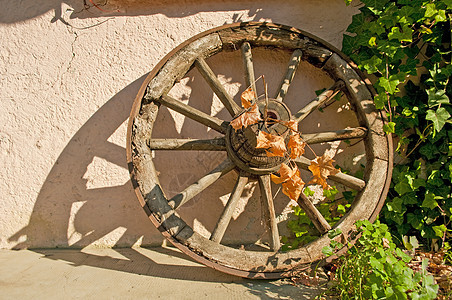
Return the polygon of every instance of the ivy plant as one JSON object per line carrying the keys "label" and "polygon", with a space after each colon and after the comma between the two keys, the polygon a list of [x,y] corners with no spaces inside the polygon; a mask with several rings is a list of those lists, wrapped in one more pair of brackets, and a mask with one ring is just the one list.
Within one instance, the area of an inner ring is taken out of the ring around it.
{"label": "ivy plant", "polygon": [[[354,15],[343,41],[343,52],[350,56],[371,79],[376,92],[374,99],[377,108],[386,111],[388,121],[384,128],[386,133],[395,135],[398,155],[387,201],[380,217],[401,242],[404,236],[415,236],[427,247],[450,246],[451,233],[452,197],[451,193],[452,181],[452,98],[451,31],[452,0],[361,0],[362,4],[359,14]],[[347,5],[352,1],[346,0]]]}
{"label": "ivy plant", "polygon": [[[366,220],[356,222],[357,229],[361,232],[361,236],[354,245],[350,245],[347,254],[339,258],[338,267],[335,273],[335,277],[328,293],[343,299],[436,299],[439,286],[435,284],[433,276],[427,274],[428,260],[423,260],[420,272],[414,272],[407,264],[413,259],[395,245],[386,225],[377,221],[373,224]],[[328,256],[334,252],[334,248],[339,248],[344,246],[333,239],[331,245],[323,248],[323,253]]]}

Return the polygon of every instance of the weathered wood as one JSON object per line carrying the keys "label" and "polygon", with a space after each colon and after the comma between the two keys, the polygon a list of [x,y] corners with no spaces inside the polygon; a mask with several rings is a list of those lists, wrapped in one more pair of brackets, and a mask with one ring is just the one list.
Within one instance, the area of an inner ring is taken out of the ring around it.
{"label": "weathered wood", "polygon": [[302,134],[301,136],[304,141],[309,144],[312,144],[328,142],[351,139],[364,138],[367,134],[367,129],[362,127],[352,128],[344,129],[337,131],[328,132],[324,132],[312,134]]}
{"label": "weathered wood", "polygon": [[196,59],[200,57],[208,57],[222,50],[223,45],[218,33],[212,33],[202,37],[193,41],[181,49],[180,49],[170,57],[168,59],[158,72],[152,79],[147,86],[146,92],[143,99],[144,103],[160,98],[162,95],[167,94],[177,81],[183,78],[190,69]]}
{"label": "weathered wood", "polygon": [[211,235],[210,240],[217,243],[220,243],[228,226],[234,211],[236,207],[244,189],[248,181],[248,177],[243,175],[239,175],[236,184],[228,201]]}
{"label": "weathered wood", "polygon": [[170,199],[168,203],[173,209],[177,209],[184,204],[193,198],[212,184],[221,177],[231,171],[235,166],[228,158],[218,166],[210,172],[201,178],[196,182],[189,186],[181,192]]}
{"label": "weathered wood", "polygon": [[244,42],[241,47],[243,63],[245,68],[245,83],[247,87],[251,87],[252,89],[256,94],[257,96],[257,91],[255,81],[254,64],[253,66],[252,52],[250,44],[248,42]]}
{"label": "weathered wood", "polygon": [[[290,51],[300,49],[303,53],[302,59],[325,70],[334,81],[343,80],[347,83],[343,90],[356,110],[360,126],[369,129],[364,138],[366,150],[366,169],[365,180],[361,180],[348,175],[340,174],[331,177],[335,181],[343,175],[345,185],[360,190],[351,208],[336,226],[341,229],[346,237],[353,228],[353,223],[358,219],[365,218],[372,219],[377,215],[385,196],[385,188],[390,180],[391,166],[390,150],[373,149],[374,145],[381,144],[380,148],[389,147],[389,141],[382,131],[383,116],[376,110],[366,86],[350,65],[338,55],[332,53],[329,49],[334,49],[314,37],[287,27],[264,24],[256,25],[237,24],[228,25],[214,32],[199,35],[170,54],[152,73],[152,78],[146,81],[146,86],[135,102],[129,125],[131,136],[128,140],[128,157],[132,171],[132,177],[140,202],[154,224],[177,245],[186,247],[184,251],[193,257],[199,256],[198,261],[207,260],[217,268],[231,268],[227,271],[234,274],[238,271],[263,276],[309,265],[324,257],[321,249],[331,243],[326,233],[314,241],[298,249],[285,252],[240,250],[213,242],[197,233],[181,219],[168,203],[158,181],[158,176],[153,164],[151,150],[148,146],[159,103],[160,97],[168,92],[177,80],[182,78],[198,57],[207,58],[221,50],[238,50],[246,40],[252,47],[267,46],[271,50],[273,46]],[[206,119],[202,115],[203,123],[213,124],[222,133],[228,124],[217,119]],[[183,147],[189,147],[183,142],[174,139],[170,144],[184,143]],[[184,106],[181,110],[187,112]],[[326,140],[326,134],[321,137]],[[194,191],[199,190],[193,186]]]}
{"label": "weathered wood", "polygon": [[241,111],[240,105],[236,104],[233,99],[228,93],[223,86],[209,66],[205,60],[201,56],[195,60],[195,65],[201,74],[217,96],[224,105],[231,115],[234,116]]}
{"label": "weathered wood", "polygon": [[236,249],[219,244],[205,238],[187,226],[176,236],[177,240],[186,245],[195,253],[202,253],[203,256],[214,262],[221,262],[223,265],[234,269],[252,272],[269,272],[289,270],[297,266],[305,264],[310,262],[310,258],[307,252],[304,248],[297,249],[289,252],[265,252],[246,250]]}
{"label": "weathered wood", "polygon": [[302,192],[299,197],[297,201],[298,205],[304,210],[306,214],[313,223],[316,228],[321,234],[325,233],[331,229],[331,227],[324,217],[322,215],[317,209],[312,202],[308,199],[306,195]]}
{"label": "weathered wood", "polygon": [[[366,186],[366,182],[365,181],[350,175],[342,173],[338,173],[335,175],[331,175],[327,178],[344,185],[355,190],[360,191]],[[302,156],[299,156],[295,161],[298,167],[302,169],[307,170],[311,163],[312,162],[308,159]]]}
{"label": "weathered wood", "polygon": [[224,136],[220,138],[208,139],[153,139],[149,140],[148,145],[151,150],[197,150],[220,151],[225,151],[226,149]]}
{"label": "weathered wood", "polygon": [[238,50],[245,40],[253,46],[271,46],[290,50],[301,49],[303,52],[303,59],[318,67],[322,67],[325,62],[332,54],[331,50],[321,46],[320,44],[305,34],[300,33],[300,31],[284,26],[272,24],[261,24],[249,25],[245,27],[235,28],[226,28],[218,32],[223,43],[223,48],[226,50]]}
{"label": "weathered wood", "polygon": [[280,247],[280,239],[277,221],[276,219],[272,193],[271,192],[271,184],[270,175],[263,175],[259,177],[259,183],[261,195],[261,199],[263,204],[265,221],[270,231],[271,244],[270,246],[273,251],[277,251]]}
{"label": "weathered wood", "polygon": [[287,69],[286,73],[283,78],[282,80],[276,96],[275,99],[279,101],[283,101],[293,80],[294,77],[302,58],[303,53],[300,49],[296,49],[293,53],[290,59]]}
{"label": "weathered wood", "polygon": [[372,95],[364,82],[352,67],[338,55],[334,53],[325,64],[324,69],[326,71],[336,80],[341,80],[345,83],[349,100],[357,111],[357,115],[361,126],[368,128],[369,132],[365,140],[366,148],[366,153],[370,159],[377,158],[389,160],[390,154],[388,150],[388,138],[383,130],[383,126],[386,120],[383,114],[376,110]]}
{"label": "weathered wood", "polygon": [[311,113],[323,104],[326,103],[332,98],[344,87],[344,83],[340,80],[335,82],[332,86],[324,91],[304,107],[294,114],[294,118],[297,122],[301,122],[303,120]]}
{"label": "weathered wood", "polygon": [[163,95],[162,97],[156,100],[158,102],[175,111],[180,113],[189,118],[209,127],[221,133],[225,134],[228,126],[227,122],[219,119],[219,118],[209,115],[190,106],[167,95]]}

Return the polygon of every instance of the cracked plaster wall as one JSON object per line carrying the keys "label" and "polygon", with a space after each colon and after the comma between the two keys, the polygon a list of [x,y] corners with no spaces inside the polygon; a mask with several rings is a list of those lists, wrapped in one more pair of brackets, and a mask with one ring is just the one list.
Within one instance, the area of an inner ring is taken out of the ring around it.
{"label": "cracked plaster wall", "polygon": [[289,0],[282,3],[277,1],[194,0],[176,1],[113,0],[106,5],[98,2],[99,8],[84,6],[82,0],[29,0],[19,1],[7,0],[2,2],[0,15],[0,248],[101,247],[162,244],[162,237],[146,217],[133,192],[125,160],[126,123],[133,99],[146,75],[166,53],[191,36],[216,26],[239,21],[268,21],[291,25],[312,33],[340,48],[343,33],[357,9],[354,5],[346,7],[343,0]]}

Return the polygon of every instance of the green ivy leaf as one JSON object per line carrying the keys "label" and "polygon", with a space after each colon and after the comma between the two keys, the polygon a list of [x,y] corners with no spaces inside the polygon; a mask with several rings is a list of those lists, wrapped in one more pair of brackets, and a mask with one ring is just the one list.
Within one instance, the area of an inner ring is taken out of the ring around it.
{"label": "green ivy leaf", "polygon": [[452,9],[452,0],[443,0],[443,1],[446,5],[448,9]]}
{"label": "green ivy leaf", "polygon": [[328,257],[332,255],[333,255],[333,249],[329,246],[324,246],[322,249],[322,253],[326,256]]}
{"label": "green ivy leaf", "polygon": [[385,28],[381,26],[375,22],[370,22],[372,23],[368,24],[368,28],[369,32],[370,32],[377,35],[377,36],[383,34],[385,32]]}
{"label": "green ivy leaf", "polygon": [[361,2],[365,4],[367,8],[368,8],[374,13],[378,15],[379,14],[380,14],[385,6],[389,1],[390,0],[362,0]]}
{"label": "green ivy leaf", "polygon": [[397,197],[396,197],[391,201],[387,202],[387,204],[386,205],[389,211],[394,211],[395,213],[399,213],[403,211],[403,201],[401,198]]}
{"label": "green ivy leaf", "polygon": [[443,22],[447,21],[447,19],[446,15],[445,10],[438,10],[437,14],[435,16],[435,20],[438,22]]}
{"label": "green ivy leaf", "polygon": [[397,86],[402,82],[403,82],[405,78],[405,74],[403,73],[398,73],[400,74],[395,74],[390,76],[387,78],[381,77],[378,81],[379,85],[384,88],[384,90],[390,94],[393,94],[398,91],[398,90]]}
{"label": "green ivy leaf", "polygon": [[388,99],[387,98],[388,96],[383,92],[380,93],[374,97],[374,99],[375,105],[377,109],[383,109],[385,107],[385,103],[386,105]]}
{"label": "green ivy leaf", "polygon": [[438,132],[442,129],[448,119],[451,117],[447,110],[443,107],[439,107],[436,111],[432,110],[431,109],[427,111],[426,119],[432,121],[434,126],[434,129]]}
{"label": "green ivy leaf", "polygon": [[421,207],[430,208],[428,209],[433,209],[437,207],[438,205],[437,201],[435,199],[435,195],[431,194],[426,194],[424,200],[421,205]]}
{"label": "green ivy leaf", "polygon": [[391,28],[391,32],[388,34],[388,38],[391,40],[397,40],[401,42],[410,42],[412,41],[412,37],[413,31],[408,25],[404,25],[402,28],[402,30],[400,30],[400,28],[395,26]]}
{"label": "green ivy leaf", "polygon": [[305,195],[309,197],[310,196],[312,196],[316,193],[309,188],[310,187],[305,187],[304,191],[303,191]]}
{"label": "green ivy leaf", "polygon": [[337,212],[340,214],[344,214],[346,213],[346,209],[344,205],[339,204],[337,208]]}
{"label": "green ivy leaf", "polygon": [[433,226],[432,228],[434,231],[437,237],[442,238],[443,238],[444,234],[447,230],[447,227],[443,224],[442,224],[438,226]]}
{"label": "green ivy leaf", "polygon": [[361,13],[353,15],[351,24],[348,26],[347,31],[347,32],[352,33],[356,33],[358,34],[362,32],[366,24],[366,17]]}
{"label": "green ivy leaf", "polygon": [[434,3],[430,3],[425,6],[426,8],[424,16],[427,18],[430,18],[437,14],[438,11],[435,4]]}
{"label": "green ivy leaf", "polygon": [[342,232],[342,230],[338,228],[334,229],[333,229],[329,231],[328,232],[328,236],[331,240],[332,239],[337,236],[341,234]]}
{"label": "green ivy leaf", "polygon": [[428,159],[430,160],[432,159],[439,153],[438,149],[435,145],[431,143],[427,143],[419,149],[419,153],[423,155]]}
{"label": "green ivy leaf", "polygon": [[395,129],[396,123],[392,122],[388,122],[388,123],[383,125],[383,129],[385,133],[389,134],[390,133],[395,133]]}
{"label": "green ivy leaf", "polygon": [[446,91],[444,90],[438,90],[434,88],[431,89],[427,91],[428,97],[428,105],[430,108],[443,104],[449,104],[450,102],[449,98],[446,94]]}
{"label": "green ivy leaf", "polygon": [[441,178],[441,174],[439,170],[433,170],[429,176],[427,180],[427,183],[431,185],[438,186],[438,187],[444,185],[444,181]]}
{"label": "green ivy leaf", "polygon": [[357,50],[360,46],[359,42],[357,38],[349,35],[344,35],[343,37],[342,50],[345,54],[350,55],[353,51]]}
{"label": "green ivy leaf", "polygon": [[423,226],[423,222],[421,213],[408,213],[407,216],[407,222],[415,229],[420,230]]}
{"label": "green ivy leaf", "polygon": [[401,71],[409,75],[417,75],[417,65],[419,62],[419,60],[417,59],[408,59],[405,64],[400,65],[399,67],[400,71]]}
{"label": "green ivy leaf", "polygon": [[394,188],[397,193],[401,196],[407,193],[412,191],[412,189],[410,185],[405,181],[402,181],[397,184],[396,184]]}
{"label": "green ivy leaf", "polygon": [[335,187],[337,186],[332,186],[332,188],[328,190],[326,189],[323,190],[323,196],[327,198],[332,201],[334,200],[336,195],[338,192],[337,188]]}

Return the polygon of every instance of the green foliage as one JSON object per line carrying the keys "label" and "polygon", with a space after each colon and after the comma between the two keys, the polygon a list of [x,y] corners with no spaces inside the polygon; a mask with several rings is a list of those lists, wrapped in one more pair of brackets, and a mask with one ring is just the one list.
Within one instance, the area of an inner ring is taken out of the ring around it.
{"label": "green foliage", "polygon": [[[293,214],[294,218],[288,221],[288,227],[294,236],[288,237],[283,235],[282,240],[283,245],[281,249],[283,251],[287,251],[291,249],[295,249],[317,239],[320,234],[314,226],[311,220],[303,210],[299,206],[295,206]],[[336,186],[332,186],[330,190],[324,190],[323,195],[326,201],[316,205],[319,211],[328,223],[332,226],[337,223],[350,207],[356,193],[355,191],[346,191],[342,192],[342,197],[338,197],[339,192]],[[314,195],[314,191],[307,187],[303,191],[308,197]]]}
{"label": "green foliage", "polygon": [[364,0],[359,14],[354,15],[343,41],[343,51],[351,57],[361,69],[370,75],[377,94],[374,99],[376,107],[387,112],[388,122],[384,128],[385,132],[395,134],[398,138],[397,152],[402,159],[395,167],[388,199],[380,217],[401,242],[404,236],[415,236],[424,246],[429,247],[436,242],[441,242],[438,246],[451,244],[452,186],[452,98],[451,31],[452,0]]}
{"label": "green foliage", "polygon": [[[434,279],[432,275],[427,275],[426,271],[428,264],[428,260],[422,261],[422,270],[416,273],[406,265],[412,258],[395,245],[386,225],[377,221],[373,224],[366,220],[356,222],[357,229],[362,233],[355,245],[350,247],[346,255],[339,258],[334,284],[329,292],[341,299],[436,299],[438,291],[438,285],[434,284]],[[344,246],[333,240],[330,246],[323,249],[324,255],[331,255],[335,249]]]}

